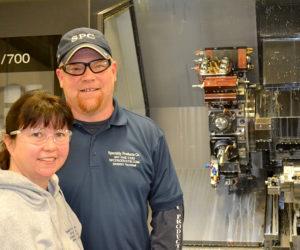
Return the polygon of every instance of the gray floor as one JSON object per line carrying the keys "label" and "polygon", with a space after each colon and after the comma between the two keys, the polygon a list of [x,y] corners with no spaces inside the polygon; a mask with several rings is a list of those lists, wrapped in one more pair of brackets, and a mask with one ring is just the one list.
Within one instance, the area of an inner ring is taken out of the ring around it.
{"label": "gray floor", "polygon": [[264,248],[252,248],[254,247],[248,248],[237,248],[227,247],[217,248],[203,247],[205,248],[199,247],[183,247],[183,250],[261,250]]}
{"label": "gray floor", "polygon": [[235,193],[228,193],[227,186],[222,185],[216,190],[211,187],[209,183],[209,171],[206,169],[179,169],[178,174],[183,189],[185,200],[184,240],[185,241],[196,241],[212,243],[215,242],[224,242],[225,246],[229,242],[237,242],[246,246],[250,243],[257,246],[263,242],[265,197],[265,189],[263,180],[256,180],[254,184],[248,189],[244,188],[241,192]]}
{"label": "gray floor", "polygon": [[209,171],[206,169],[179,169],[178,174],[184,194],[185,204],[184,237],[184,241],[196,241],[212,243],[215,242],[222,242],[226,245],[227,242],[237,242],[246,246],[250,243],[257,246],[263,242],[264,215],[265,201],[265,189],[263,180],[256,180],[254,184],[249,189],[245,188],[239,193],[229,193],[226,185],[220,185],[217,189],[213,189],[209,183]]}

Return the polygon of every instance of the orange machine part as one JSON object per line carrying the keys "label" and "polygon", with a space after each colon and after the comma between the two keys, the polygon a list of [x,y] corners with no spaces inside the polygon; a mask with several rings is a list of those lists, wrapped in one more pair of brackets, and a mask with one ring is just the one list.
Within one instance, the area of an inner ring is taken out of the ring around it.
{"label": "orange machine part", "polygon": [[218,77],[207,77],[205,78],[203,87],[205,92],[204,97],[205,102],[232,102],[237,100],[236,88],[237,82],[237,76],[220,76]]}
{"label": "orange machine part", "polygon": [[237,81],[237,76],[224,76],[222,77],[206,77],[205,81],[204,82],[204,86],[203,86],[206,93],[211,92],[222,91],[227,90],[231,90],[231,91],[236,89]]}
{"label": "orange machine part", "polygon": [[239,48],[238,51],[238,68],[241,69],[247,69],[247,53],[246,48]]}
{"label": "orange machine part", "polygon": [[237,100],[237,96],[236,93],[213,93],[209,94],[205,94],[204,97],[204,101],[209,103],[210,102],[232,102]]}
{"label": "orange machine part", "polygon": [[213,59],[213,52],[210,48],[209,50],[205,50],[205,54],[208,56],[212,59]]}

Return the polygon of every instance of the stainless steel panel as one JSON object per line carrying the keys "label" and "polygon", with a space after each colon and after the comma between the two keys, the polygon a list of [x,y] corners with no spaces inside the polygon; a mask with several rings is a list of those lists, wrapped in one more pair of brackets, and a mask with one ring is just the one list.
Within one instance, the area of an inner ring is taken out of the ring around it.
{"label": "stainless steel panel", "polygon": [[209,160],[209,140],[207,111],[205,107],[191,107],[187,108],[167,108],[151,109],[152,117],[165,132],[184,194],[185,208],[184,233],[184,241],[221,242],[250,242],[259,243],[263,242],[264,224],[265,196],[265,187],[263,179],[258,178],[251,190],[245,189],[242,192],[229,194],[227,187],[222,185],[216,190],[210,186],[209,171],[204,166]]}
{"label": "stainless steel panel", "polygon": [[208,163],[210,154],[209,145],[209,140],[208,115],[206,107],[188,107],[184,108],[159,108],[150,110],[151,117],[165,132],[174,162],[177,169],[188,168],[204,168],[205,164]]}
{"label": "stainless steel panel", "polygon": [[120,105],[129,109],[142,115],[146,115],[145,104],[141,80],[138,63],[131,18],[129,9],[128,8],[118,12],[104,20],[104,33],[111,47],[113,57],[118,63],[117,83],[115,85],[114,97],[117,99]]}
{"label": "stainless steel panel", "polygon": [[[254,48],[253,61],[257,69],[257,44],[255,5],[255,1],[251,0],[178,0],[134,0],[137,18],[137,22],[144,65],[145,75],[149,100],[150,108],[186,106],[195,106],[204,105],[201,91],[192,88],[191,86],[198,83],[197,74],[192,70],[195,51],[209,47],[221,47],[246,46]],[[253,82],[258,82],[258,69],[250,73],[248,78]]]}

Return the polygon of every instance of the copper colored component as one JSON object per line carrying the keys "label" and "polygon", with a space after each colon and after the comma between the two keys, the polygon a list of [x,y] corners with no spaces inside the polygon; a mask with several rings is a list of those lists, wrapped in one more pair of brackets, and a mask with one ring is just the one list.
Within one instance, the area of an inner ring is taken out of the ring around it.
{"label": "copper colored component", "polygon": [[204,96],[205,102],[232,102],[237,100],[236,88],[237,80],[237,76],[225,76],[221,77],[207,77],[204,81],[204,88],[205,94]]}
{"label": "copper colored component", "polygon": [[223,77],[206,77],[206,78],[204,82],[204,88],[205,92],[218,91],[227,90],[231,90],[231,91],[236,89],[237,80],[237,76],[225,76]]}
{"label": "copper colored component", "polygon": [[212,58],[213,54],[213,51],[211,50],[205,50],[205,54],[211,58],[212,60],[213,56]]}
{"label": "copper colored component", "polygon": [[204,97],[205,102],[231,102],[236,101],[237,97],[236,93],[211,93],[209,94],[205,94]]}
{"label": "copper colored component", "polygon": [[247,49],[245,48],[239,48],[238,51],[238,68],[241,69],[247,69]]}

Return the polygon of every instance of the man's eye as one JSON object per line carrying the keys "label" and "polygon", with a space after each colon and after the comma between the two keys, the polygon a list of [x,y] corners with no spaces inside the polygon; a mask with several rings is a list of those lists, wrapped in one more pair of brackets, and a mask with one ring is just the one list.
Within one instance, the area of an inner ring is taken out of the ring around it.
{"label": "man's eye", "polygon": [[69,65],[67,69],[70,71],[81,71],[82,70],[82,66],[80,65]]}
{"label": "man's eye", "polygon": [[92,65],[94,69],[103,69],[107,67],[108,66],[108,62],[106,61],[102,61],[98,62],[93,65]]}
{"label": "man's eye", "polygon": [[99,69],[103,68],[104,66],[100,64],[96,65],[95,64],[94,68]]}

